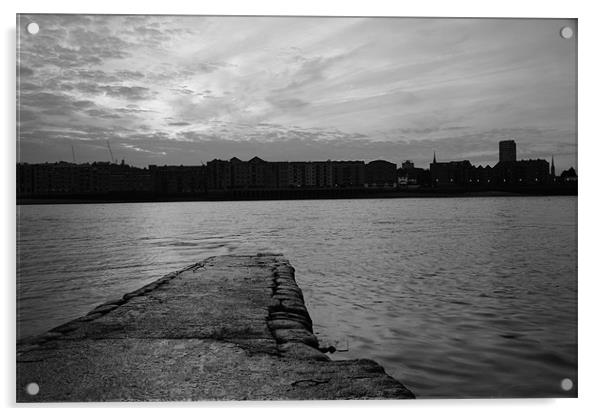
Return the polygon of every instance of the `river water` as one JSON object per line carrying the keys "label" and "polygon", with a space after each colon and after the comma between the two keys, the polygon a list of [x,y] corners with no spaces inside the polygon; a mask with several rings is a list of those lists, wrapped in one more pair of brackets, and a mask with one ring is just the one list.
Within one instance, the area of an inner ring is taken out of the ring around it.
{"label": "river water", "polygon": [[[39,333],[83,314],[104,301],[118,297],[172,271],[213,255],[267,251],[284,253],[297,270],[296,278],[304,293],[317,336],[323,344],[338,347],[333,359],[372,358],[421,397],[521,397],[574,396],[577,382],[577,197],[497,197],[485,198],[387,199],[158,203],[17,206],[17,338]],[[566,377],[574,382],[573,390],[565,392],[560,384]]]}

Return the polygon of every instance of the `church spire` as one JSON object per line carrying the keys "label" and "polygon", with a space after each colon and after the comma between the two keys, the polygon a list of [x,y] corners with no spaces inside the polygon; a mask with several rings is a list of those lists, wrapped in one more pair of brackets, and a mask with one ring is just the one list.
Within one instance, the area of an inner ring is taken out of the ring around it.
{"label": "church spire", "polygon": [[552,155],[551,170],[551,176],[553,177],[557,176],[555,174],[555,172],[554,157]]}
{"label": "church spire", "polygon": [[436,158],[436,154],[434,151],[433,156],[433,164],[436,164],[437,163]]}

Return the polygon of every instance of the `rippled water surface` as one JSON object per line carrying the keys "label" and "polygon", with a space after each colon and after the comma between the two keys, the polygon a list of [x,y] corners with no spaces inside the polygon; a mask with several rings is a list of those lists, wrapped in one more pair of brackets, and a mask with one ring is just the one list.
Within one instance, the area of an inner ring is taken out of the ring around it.
{"label": "rippled water surface", "polygon": [[577,379],[577,197],[332,200],[59,205],[18,206],[18,338],[35,334],[88,312],[92,307],[191,263],[212,255],[269,251],[283,252],[295,267],[320,342],[338,347],[334,359],[372,358],[421,397],[570,396],[559,387],[563,378]]}

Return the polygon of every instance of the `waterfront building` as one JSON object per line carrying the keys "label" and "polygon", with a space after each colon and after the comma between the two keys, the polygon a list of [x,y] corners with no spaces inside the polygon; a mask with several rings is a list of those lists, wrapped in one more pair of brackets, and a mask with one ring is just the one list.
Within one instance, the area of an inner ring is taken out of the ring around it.
{"label": "waterfront building", "polygon": [[305,167],[305,162],[288,162],[288,187],[299,188],[304,185]]}
{"label": "waterfront building", "polygon": [[516,144],[514,140],[505,140],[499,142],[499,162],[515,162],[517,159]]}
{"label": "waterfront building", "polygon": [[[384,160],[364,161],[269,162],[255,156],[247,162],[235,157],[229,160],[214,159],[205,165],[193,166],[164,166],[150,165],[148,169],[133,167],[124,163],[100,162],[80,164],[64,162],[33,164],[17,163],[17,193],[19,197],[70,195],[121,195],[129,193],[160,195],[199,195],[213,192],[241,190],[261,190],[357,188],[371,187],[380,188],[413,188],[422,187],[495,189],[508,187],[544,185],[577,181],[574,169],[565,172],[556,180],[553,158],[551,169],[547,161],[541,159],[531,160],[501,160],[494,166],[474,166],[467,160],[444,162],[438,162],[434,152],[430,170],[417,168],[407,159],[398,170],[396,164]],[[502,144],[512,141],[500,142],[500,159],[512,159],[516,151],[515,145]]]}
{"label": "waterfront building", "polygon": [[338,188],[355,187],[365,187],[365,163],[362,161],[336,161],[332,162],[333,168],[333,186]]}
{"label": "waterfront building", "polygon": [[314,162],[315,170],[316,183],[316,187],[323,188],[333,188],[333,165],[331,161],[327,161],[325,162]]}
{"label": "waterfront building", "polygon": [[304,170],[303,185],[305,187],[316,187],[317,184],[316,179],[316,168],[315,163],[311,162],[305,162]]}
{"label": "waterfront building", "polygon": [[230,162],[218,159],[214,159],[206,164],[207,171],[206,176],[208,190],[225,190],[231,188],[231,175]]}
{"label": "waterfront building", "polygon": [[473,166],[469,180],[469,184],[473,186],[480,187],[487,187],[495,184],[495,169],[488,165],[484,167],[480,164],[477,168]]}
{"label": "waterfront building", "polygon": [[21,163],[17,165],[17,192],[20,197],[40,196],[75,195],[104,194],[119,192],[146,192],[152,189],[151,179],[148,169],[142,169],[126,165],[122,160],[121,164],[106,162],[99,162],[80,164],[65,162],[34,164]]}
{"label": "waterfront building", "polygon": [[377,160],[368,163],[365,168],[366,185],[369,187],[395,187],[397,184],[397,164],[382,160]]}
{"label": "waterfront building", "polygon": [[365,165],[363,161],[289,162],[267,162],[257,156],[246,162],[234,157],[230,161],[214,160],[207,163],[207,187],[208,191],[219,190],[242,189],[271,189],[304,188],[360,187],[364,187],[365,179]]}
{"label": "waterfront building", "polygon": [[269,177],[268,163],[256,156],[248,161],[248,175],[249,173],[248,186],[250,188],[259,189],[263,189],[268,187]]}
{"label": "waterfront building", "polygon": [[[206,192],[206,166],[162,166],[150,165],[149,169],[153,184],[152,191],[156,194],[163,195],[202,194]],[[133,186],[129,184],[129,190],[135,190]],[[127,191],[127,189],[120,189],[120,191]]]}
{"label": "waterfront building", "polygon": [[284,162],[269,162],[270,170],[270,178],[269,183],[274,185],[273,188],[283,189],[289,187],[288,170],[288,162]]}
{"label": "waterfront building", "polygon": [[496,182],[502,186],[514,185],[547,184],[550,180],[550,168],[549,164],[546,160],[540,159],[532,160],[530,159],[511,162],[499,162],[495,167]]}
{"label": "waterfront building", "polygon": [[403,162],[401,168],[403,169],[410,170],[415,168],[414,164],[411,160],[407,160]]}
{"label": "waterfront building", "polygon": [[563,182],[577,182],[578,178],[575,169],[572,167],[567,170],[563,171],[560,176],[560,180]]}
{"label": "waterfront building", "polygon": [[231,176],[231,189],[245,189],[249,187],[250,183],[250,172],[248,163],[243,161],[236,157],[230,158]]}
{"label": "waterfront building", "polygon": [[470,183],[470,179],[472,176],[472,169],[474,168],[468,160],[461,161],[441,162],[436,162],[436,158],[434,158],[434,162],[430,164],[430,172],[432,184],[433,187],[462,186]]}
{"label": "waterfront building", "polygon": [[[430,169],[416,168],[413,162],[409,160],[407,160],[402,163],[402,167],[397,170],[397,181],[399,186],[408,188],[427,187],[431,186]],[[436,164],[436,158],[434,157],[434,161]]]}

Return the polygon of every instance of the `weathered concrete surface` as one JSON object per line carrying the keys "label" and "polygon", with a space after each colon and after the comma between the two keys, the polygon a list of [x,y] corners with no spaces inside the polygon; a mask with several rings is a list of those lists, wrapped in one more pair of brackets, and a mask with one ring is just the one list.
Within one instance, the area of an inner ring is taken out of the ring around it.
{"label": "weathered concrete surface", "polygon": [[[24,341],[17,346],[17,402],[82,401],[135,401],[324,399],[413,398],[412,393],[384,372],[382,367],[370,360],[333,361],[317,349],[318,341],[312,331],[312,323],[303,301],[303,296],[294,279],[294,270],[282,256],[271,254],[253,256],[224,256],[211,258],[169,275],[121,298],[98,307],[86,316],[55,328],[47,333]],[[26,386],[32,382],[39,384],[39,394],[32,396],[26,393]]]}

